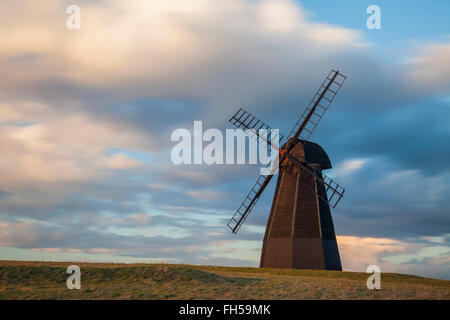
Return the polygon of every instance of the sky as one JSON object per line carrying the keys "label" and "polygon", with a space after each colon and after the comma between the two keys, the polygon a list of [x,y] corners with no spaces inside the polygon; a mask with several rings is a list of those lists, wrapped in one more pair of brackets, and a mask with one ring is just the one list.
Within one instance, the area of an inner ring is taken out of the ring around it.
{"label": "sky", "polygon": [[[239,266],[258,266],[263,236],[275,185],[268,187],[237,236],[225,226],[258,176],[258,165],[174,165],[171,160],[171,133],[177,128],[193,129],[193,121],[202,120],[204,128],[232,129],[228,120],[241,106],[281,132],[288,132],[332,67],[349,77],[311,139],[326,150],[334,167],[326,172],[346,188],[345,196],[332,213],[344,270],[364,272],[369,265],[379,265],[383,271],[450,279],[450,26],[448,1],[420,1],[228,0],[168,0],[103,1],[19,0],[0,3],[0,177],[0,259],[129,262],[163,262]],[[66,26],[68,5],[76,3],[81,9],[81,30],[69,30]],[[373,3],[381,8],[381,30],[368,30],[366,8]]]}

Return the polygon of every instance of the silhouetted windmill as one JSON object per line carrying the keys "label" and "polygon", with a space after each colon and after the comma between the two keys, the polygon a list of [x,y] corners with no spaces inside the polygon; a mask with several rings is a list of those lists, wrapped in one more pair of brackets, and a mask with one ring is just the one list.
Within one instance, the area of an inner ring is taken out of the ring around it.
{"label": "silhouetted windmill", "polygon": [[[307,141],[311,135],[343,84],[347,78],[338,71],[331,70],[304,112],[300,117],[291,131],[286,143],[279,149],[268,141],[271,137],[261,137],[258,132],[261,129],[271,129],[266,124],[241,108],[229,121],[237,127],[243,129],[250,129],[257,139],[270,143],[271,148],[279,151],[279,173],[275,192],[264,238],[260,263],[260,267],[319,269],[342,270],[340,258],[332,219],[330,210],[330,206],[335,207],[343,196],[345,189],[323,174],[322,170],[331,168],[331,164],[325,151],[317,144]],[[238,231],[266,187],[274,175],[261,175],[237,211],[227,224],[234,234]]]}

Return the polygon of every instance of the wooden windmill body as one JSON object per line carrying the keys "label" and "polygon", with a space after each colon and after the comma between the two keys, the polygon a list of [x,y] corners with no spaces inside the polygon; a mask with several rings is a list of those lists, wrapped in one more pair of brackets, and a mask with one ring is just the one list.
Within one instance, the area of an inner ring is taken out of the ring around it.
{"label": "wooden windmill body", "polygon": [[[281,164],[271,209],[264,238],[260,263],[261,267],[342,270],[334,228],[329,205],[318,197],[317,188],[324,187],[315,181],[314,177],[302,168],[292,163],[287,162]],[[315,166],[320,175],[322,170],[331,168],[330,160],[324,150],[317,144],[307,141],[302,147],[299,143],[293,150],[294,156],[304,159]]]}
{"label": "wooden windmill body", "polygon": [[[280,148],[272,142],[276,139],[281,140],[280,136],[260,135],[260,129],[272,132],[269,126],[241,108],[230,120],[235,126],[248,130],[249,134],[264,144],[270,144],[272,151],[279,151],[279,160],[276,164],[279,173],[275,192],[264,238],[260,263],[260,267],[342,270],[341,263],[330,208],[336,206],[343,196],[345,189],[321,172],[331,168],[331,163],[325,151],[318,144],[307,141],[347,78],[338,71],[331,70],[307,107],[294,126],[286,143]],[[234,234],[238,231],[271,180],[276,169],[269,174],[260,176],[228,224]]]}

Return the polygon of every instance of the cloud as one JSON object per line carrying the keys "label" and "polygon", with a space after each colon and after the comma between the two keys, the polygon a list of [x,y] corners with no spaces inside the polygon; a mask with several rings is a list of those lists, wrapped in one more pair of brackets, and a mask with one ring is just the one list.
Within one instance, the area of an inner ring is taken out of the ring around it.
{"label": "cloud", "polygon": [[197,191],[188,191],[187,194],[192,197],[198,199],[202,200],[203,199],[215,200],[216,199],[221,198],[221,194],[220,193],[209,190],[199,190]]}
{"label": "cloud", "polygon": [[[137,235],[120,235],[116,233],[85,228],[77,228],[49,223],[25,221],[9,221],[1,224],[0,247],[10,247],[30,250],[34,252],[53,253],[91,253],[110,254],[111,259],[115,256],[120,259],[124,257],[131,259],[145,258],[158,259],[162,257],[172,261],[181,262],[199,263],[200,260],[211,261],[216,257],[221,261],[226,258],[239,261],[241,266],[246,260],[239,257],[237,248],[245,249],[245,240],[242,246],[232,241],[232,236],[228,234],[221,238],[212,232],[218,227],[204,225],[193,224],[189,234],[178,237],[173,237],[158,235],[147,236]],[[191,219],[181,219],[181,224],[186,224]],[[20,235],[26,231],[26,237]],[[176,224],[180,219],[173,219]],[[57,243],[57,247],[51,245]],[[227,256],[234,253],[232,257]]]}
{"label": "cloud", "polygon": [[4,103],[0,105],[0,141],[3,147],[0,152],[1,162],[0,172],[3,178],[0,184],[0,188],[12,194],[18,194],[28,189],[38,188],[44,190],[49,187],[54,191],[54,186],[69,183],[73,184],[98,179],[102,179],[112,174],[114,170],[138,168],[141,164],[138,160],[131,159],[122,153],[108,155],[107,151],[111,148],[125,147],[151,150],[151,138],[144,135],[134,128],[120,122],[101,119],[93,119],[75,108],[70,110],[57,110],[53,107],[44,104],[28,102],[24,103],[13,103]]}
{"label": "cloud", "polygon": [[420,87],[425,87],[436,92],[445,92],[450,93],[450,43],[434,43],[423,46],[417,50],[418,52],[416,56],[409,59],[407,64],[410,69],[410,77],[415,84]]}
{"label": "cloud", "polygon": [[334,174],[338,175],[339,176],[344,176],[349,175],[362,168],[367,161],[367,159],[350,159],[344,161],[338,165],[336,169],[334,170]]}
{"label": "cloud", "polygon": [[[103,91],[108,90],[108,94],[118,97],[154,96],[165,97],[181,96],[212,99],[220,96],[228,101],[221,87],[226,86],[240,96],[251,97],[263,87],[270,92],[281,90],[301,67],[311,70],[335,52],[346,52],[362,43],[360,33],[354,30],[312,22],[307,19],[298,5],[288,0],[276,1],[270,0],[258,1],[238,0],[231,4],[221,1],[164,1],[151,1],[139,0],[125,6],[119,1],[82,3],[82,30],[69,32],[62,23],[61,12],[65,11],[64,3],[47,0],[43,8],[22,9],[24,5],[21,1],[8,5],[4,10],[7,15],[21,9],[21,19],[16,23],[7,20],[0,23],[9,29],[8,34],[2,34],[2,64],[13,71],[11,80],[2,83],[4,88],[22,88],[22,92],[30,90],[34,94],[55,96],[59,94],[53,87],[66,83],[73,87],[65,93],[71,97],[75,87],[83,88],[85,94],[92,93],[92,89]],[[292,62],[297,61],[298,67],[291,71],[286,66],[287,61]],[[313,65],[301,63],[304,59],[316,57]],[[324,51],[318,55],[317,51],[322,46],[327,46],[330,52]],[[260,69],[260,64],[266,64],[266,71]],[[271,79],[264,77],[270,71]],[[242,88],[241,83],[246,83],[246,88]]]}
{"label": "cloud", "polygon": [[[328,115],[321,124],[325,124],[318,133],[320,141],[324,141],[327,152],[332,156],[332,160],[344,161],[349,158],[375,158],[379,161],[389,161],[399,164],[403,169],[420,170],[433,175],[440,174],[449,170],[449,154],[441,151],[450,149],[450,132],[447,124],[450,118],[450,113],[447,102],[433,98],[419,98],[416,102],[396,105],[387,110],[382,110],[378,113],[369,112],[364,108],[350,112],[337,112]],[[327,120],[332,116],[335,121]]]}
{"label": "cloud", "polygon": [[379,265],[383,263],[381,259],[382,255],[387,254],[399,253],[405,251],[407,244],[404,242],[387,238],[375,238],[348,236],[338,236],[338,243],[341,257],[344,269],[352,271],[360,271],[365,269],[370,265]]}
{"label": "cloud", "polygon": [[[144,258],[155,260],[162,259],[175,262],[206,263],[215,265],[246,266],[256,266],[259,260],[261,245],[261,241],[243,240],[234,240],[228,234],[213,232],[199,234],[195,231],[181,239],[162,236],[145,237],[141,236],[121,236],[105,232],[96,232],[85,230],[62,229],[48,224],[24,222],[14,222],[7,225],[3,224],[0,235],[0,244],[4,247],[28,248],[31,252],[46,254],[51,253],[60,255],[52,255],[53,259],[62,259],[68,257],[88,257],[92,254],[97,254],[97,260],[107,253],[110,260],[129,261],[139,261]],[[449,268],[449,255],[448,244],[424,237],[413,239],[398,240],[390,238],[380,238],[349,236],[339,236],[337,239],[344,270],[349,271],[365,271],[368,266],[374,264],[380,266],[382,272],[408,273],[425,276],[450,279]],[[48,246],[57,241],[58,247]],[[27,237],[21,236],[25,230]],[[95,260],[95,255],[90,258]]]}
{"label": "cloud", "polygon": [[111,156],[107,159],[106,165],[108,168],[115,169],[130,169],[137,168],[143,165],[142,163],[136,160],[130,158],[124,153],[118,153],[120,154],[115,154]]}
{"label": "cloud", "polygon": [[150,223],[152,219],[152,215],[146,214],[134,214],[130,217],[139,225],[146,225]]}
{"label": "cloud", "polygon": [[[446,279],[450,279],[449,267],[450,251],[448,247],[438,243],[432,242],[427,242],[424,238],[416,239],[409,239],[401,241],[388,238],[376,238],[348,236],[338,236],[338,243],[344,271],[365,271],[369,265],[378,265],[382,272],[391,272],[413,274],[431,277],[441,277]],[[402,258],[401,263],[397,262]]]}

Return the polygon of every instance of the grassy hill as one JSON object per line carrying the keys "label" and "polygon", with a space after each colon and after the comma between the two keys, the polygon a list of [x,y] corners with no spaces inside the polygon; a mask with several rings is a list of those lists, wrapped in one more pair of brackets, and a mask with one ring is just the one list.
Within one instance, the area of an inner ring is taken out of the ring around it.
{"label": "grassy hill", "polygon": [[[390,273],[383,273],[381,279],[382,290],[368,290],[365,283],[369,274],[363,273],[288,269],[270,269],[160,264],[124,264],[45,262],[0,261],[0,299],[450,299],[450,281],[424,278],[415,276]],[[65,269],[72,264],[77,264],[81,269],[81,290],[67,290],[66,281],[69,276]]]}

